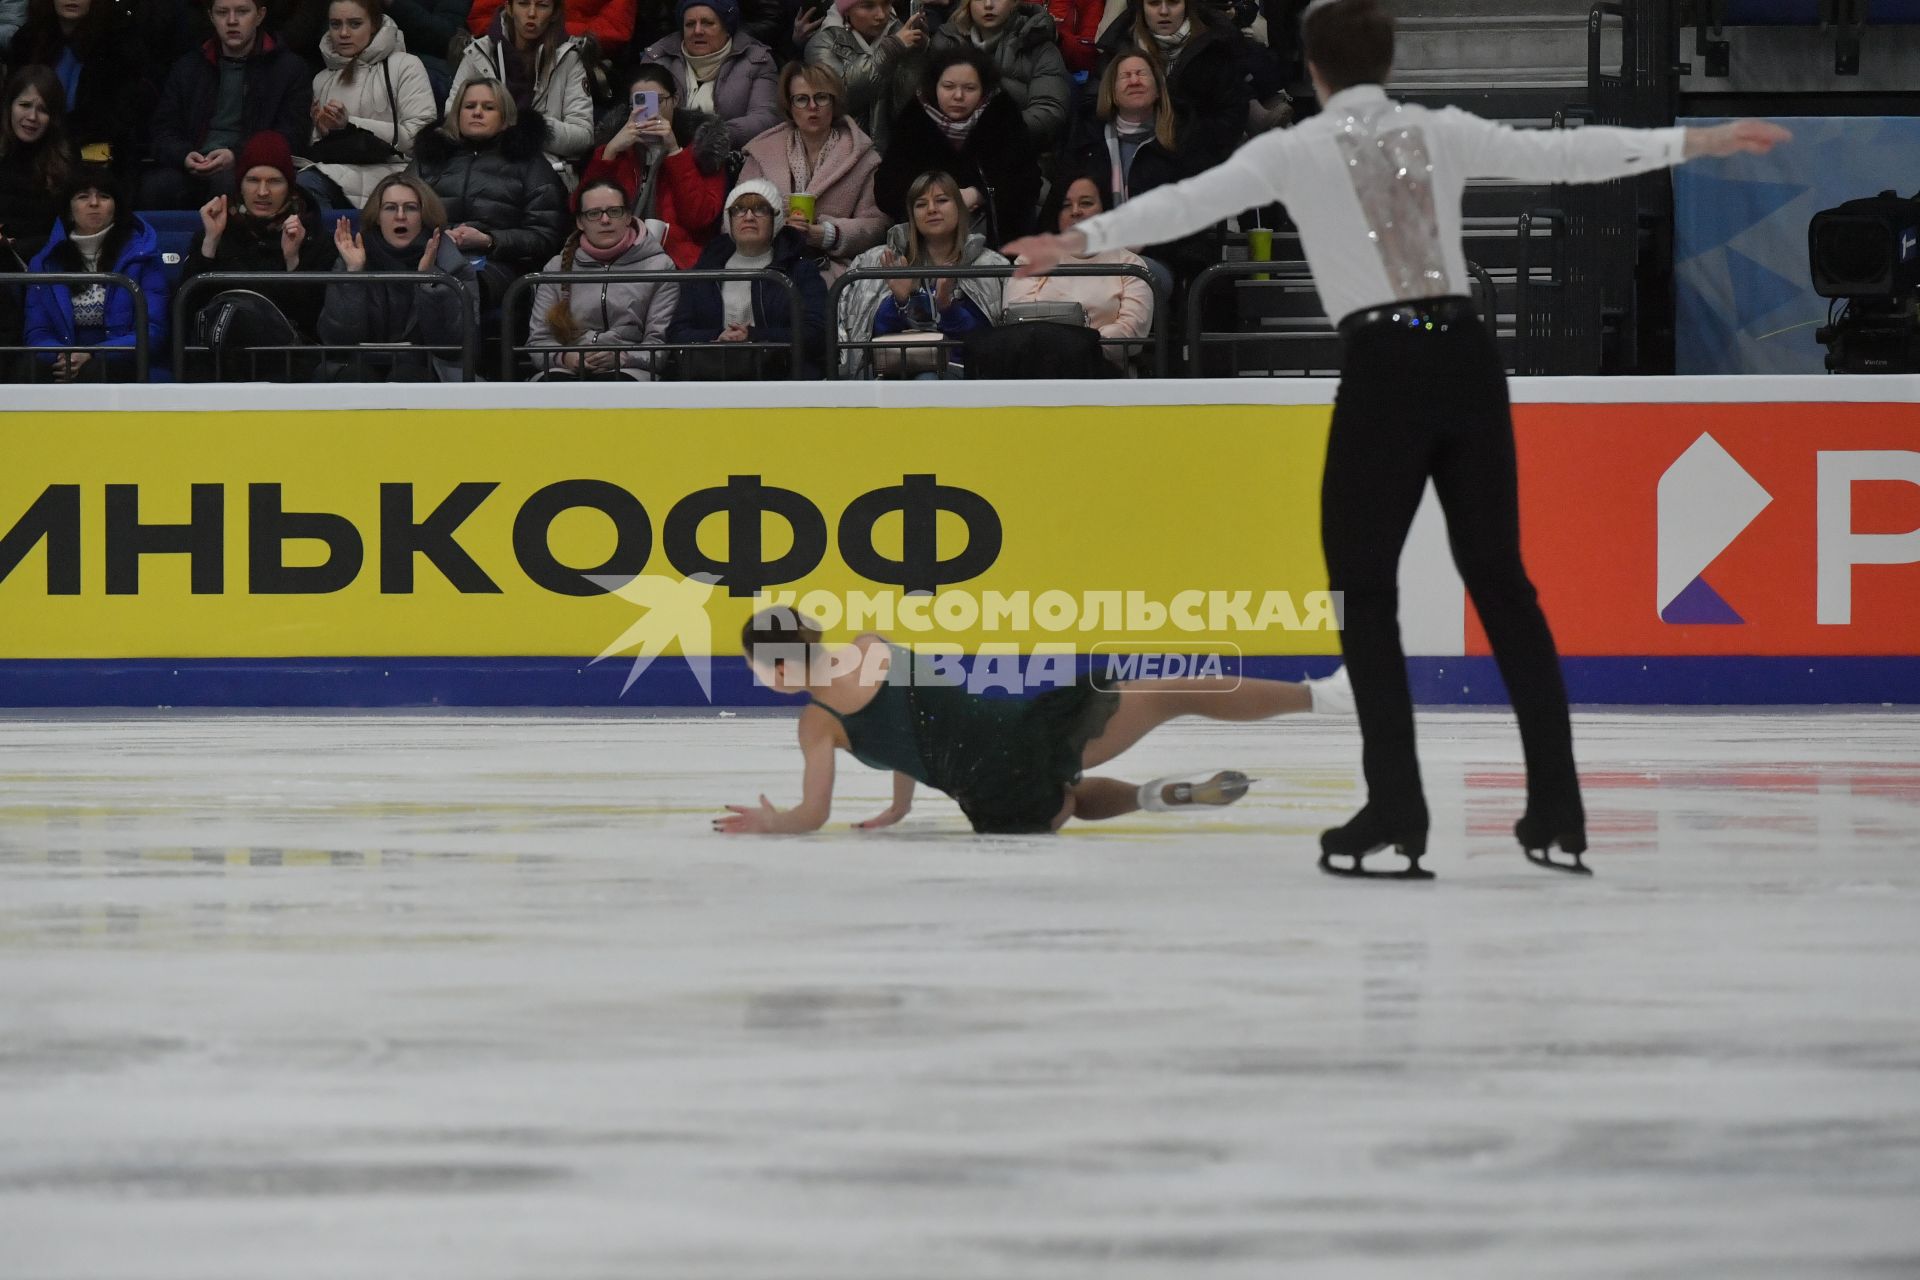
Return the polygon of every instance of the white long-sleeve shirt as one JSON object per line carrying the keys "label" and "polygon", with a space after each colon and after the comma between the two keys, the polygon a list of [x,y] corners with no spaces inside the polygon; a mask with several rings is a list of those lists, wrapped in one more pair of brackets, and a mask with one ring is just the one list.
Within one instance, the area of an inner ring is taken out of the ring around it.
{"label": "white long-sleeve shirt", "polygon": [[1392,101],[1379,85],[1360,85],[1333,94],[1320,114],[1293,128],[1259,135],[1218,166],[1187,181],[1153,190],[1079,225],[1092,251],[1172,241],[1247,209],[1277,201],[1285,204],[1297,228],[1323,303],[1330,318],[1403,300],[1469,293],[1460,226],[1461,194],[1469,177],[1500,177],[1534,181],[1591,182],[1635,175],[1682,162],[1686,129],[1630,129],[1594,126],[1570,130],[1519,130],[1452,108],[1433,110]]}

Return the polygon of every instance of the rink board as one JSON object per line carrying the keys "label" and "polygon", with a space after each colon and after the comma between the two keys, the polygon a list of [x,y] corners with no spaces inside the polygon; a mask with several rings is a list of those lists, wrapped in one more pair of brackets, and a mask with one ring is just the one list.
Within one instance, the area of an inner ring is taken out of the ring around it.
{"label": "rink board", "polygon": [[[379,386],[307,388],[21,389],[0,420],[0,706],[698,705],[708,700],[677,651],[711,652],[714,703],[767,703],[734,655],[757,588],[846,604],[839,637],[885,596],[897,639],[968,653],[1094,652],[1231,653],[1233,671],[1288,676],[1331,669],[1339,643],[1325,610],[1317,492],[1333,386],[1317,380],[1160,383],[592,388]],[[1920,378],[1526,380],[1514,384],[1525,554],[1559,638],[1576,700],[1623,703],[1920,702]],[[1486,702],[1502,696],[1483,635],[1450,559],[1432,493],[1412,528],[1402,573],[1403,634],[1423,701]],[[697,616],[623,694],[646,605],[583,582],[582,571],[693,590]]]}

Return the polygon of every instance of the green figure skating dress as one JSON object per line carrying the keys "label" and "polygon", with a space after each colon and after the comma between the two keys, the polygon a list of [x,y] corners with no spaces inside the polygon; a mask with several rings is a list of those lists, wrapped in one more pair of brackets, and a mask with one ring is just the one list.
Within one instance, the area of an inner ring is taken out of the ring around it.
{"label": "green figure skating dress", "polygon": [[979,834],[1029,834],[1050,832],[1070,786],[1081,780],[1083,748],[1103,731],[1120,702],[1117,692],[1096,689],[1084,681],[1027,698],[990,698],[967,692],[963,683],[935,674],[931,663],[898,646],[889,646],[893,661],[887,681],[864,707],[845,715],[816,702],[842,723],[854,758],[873,768],[901,772],[954,798]]}

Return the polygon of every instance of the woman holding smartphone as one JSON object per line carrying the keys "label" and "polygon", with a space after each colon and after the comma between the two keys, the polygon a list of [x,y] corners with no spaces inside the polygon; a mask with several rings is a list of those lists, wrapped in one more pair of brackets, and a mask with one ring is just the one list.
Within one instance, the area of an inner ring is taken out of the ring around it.
{"label": "woman holding smartphone", "polygon": [[633,195],[633,210],[640,219],[659,219],[668,225],[665,250],[679,269],[691,269],[717,230],[725,193],[729,146],[724,122],[715,115],[687,108],[678,101],[675,77],[667,67],[650,63],[637,68],[621,106],[600,121],[599,142],[586,167],[583,182],[607,177]]}

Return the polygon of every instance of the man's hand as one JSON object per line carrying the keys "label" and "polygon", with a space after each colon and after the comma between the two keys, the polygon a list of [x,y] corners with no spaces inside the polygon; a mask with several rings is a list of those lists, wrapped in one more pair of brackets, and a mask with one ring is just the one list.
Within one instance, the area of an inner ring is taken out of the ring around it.
{"label": "man's hand", "polygon": [[210,259],[214,258],[220,241],[228,225],[229,212],[227,196],[216,196],[199,209],[203,229],[202,256]]}
{"label": "man's hand", "polygon": [[1004,246],[1000,252],[1018,263],[1014,275],[1021,278],[1042,275],[1068,257],[1084,254],[1087,250],[1085,235],[1078,228],[1060,234],[1023,237]]}
{"label": "man's hand", "polygon": [[744,342],[749,340],[749,332],[748,327],[742,324],[729,324],[717,336],[717,341],[724,342]]}
{"label": "man's hand", "polygon": [[1699,156],[1723,157],[1738,154],[1766,155],[1774,146],[1790,141],[1792,137],[1791,131],[1768,121],[1753,119],[1742,119],[1711,127],[1689,128],[1686,134],[1685,156],[1690,159]]}
{"label": "man's hand", "polygon": [[208,153],[203,157],[206,167],[204,172],[214,173],[223,172],[232,168],[237,161],[233,150],[221,148]]}
{"label": "man's hand", "polygon": [[280,239],[280,245],[286,269],[292,272],[298,268],[300,252],[304,244],[306,231],[303,220],[296,215],[290,214],[283,224]]}

